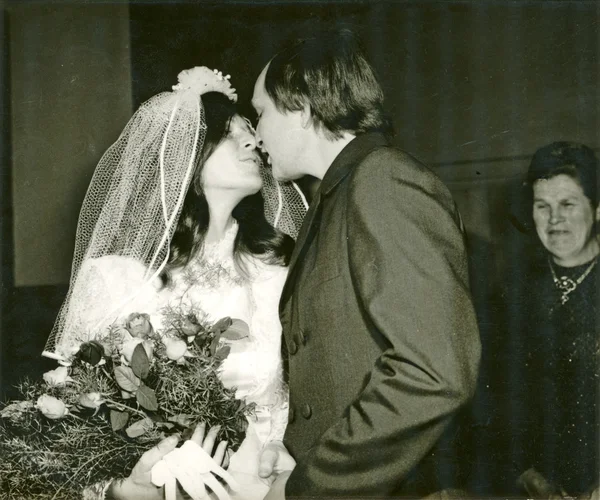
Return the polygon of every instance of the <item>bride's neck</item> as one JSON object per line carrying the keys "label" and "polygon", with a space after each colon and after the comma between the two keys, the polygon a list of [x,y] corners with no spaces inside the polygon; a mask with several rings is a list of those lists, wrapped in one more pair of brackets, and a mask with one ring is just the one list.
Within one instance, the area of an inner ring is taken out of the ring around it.
{"label": "bride's neck", "polygon": [[206,243],[214,243],[222,240],[227,232],[235,222],[231,212],[239,202],[239,200],[228,199],[226,196],[211,196],[206,192],[209,209],[209,224],[205,239]]}

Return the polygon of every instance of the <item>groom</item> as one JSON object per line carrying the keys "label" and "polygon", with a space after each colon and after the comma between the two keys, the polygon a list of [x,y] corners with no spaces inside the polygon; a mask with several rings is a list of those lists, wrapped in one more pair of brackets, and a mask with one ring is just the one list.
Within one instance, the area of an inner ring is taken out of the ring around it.
{"label": "groom", "polygon": [[[283,348],[289,376],[290,412],[284,443],[298,464],[291,474],[280,474],[267,498],[300,497],[385,497],[395,495],[423,496],[441,487],[435,480],[436,443],[474,391],[480,355],[480,343],[469,290],[466,254],[461,221],[449,192],[434,174],[410,155],[390,146],[387,137],[391,128],[383,113],[383,93],[373,71],[350,33],[342,32],[302,41],[275,56],[257,78],[252,101],[259,118],[257,133],[270,159],[275,178],[288,181],[309,174],[322,181],[299,234],[280,304],[284,338]],[[261,458],[261,474],[267,476],[282,469],[288,457],[283,447],[270,446]]]}

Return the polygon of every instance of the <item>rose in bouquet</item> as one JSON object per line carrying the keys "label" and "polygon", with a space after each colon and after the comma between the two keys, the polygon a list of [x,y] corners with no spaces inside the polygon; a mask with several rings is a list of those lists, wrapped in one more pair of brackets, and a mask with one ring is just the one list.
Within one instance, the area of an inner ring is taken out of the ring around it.
{"label": "rose in bouquet", "polygon": [[225,388],[218,377],[219,367],[230,351],[223,339],[239,339],[247,335],[248,328],[242,321],[225,318],[210,326],[199,309],[185,311],[169,308],[163,311],[163,328],[155,331],[148,314],[132,313],[123,324],[113,325],[95,340],[82,343],[59,367],[44,374],[43,381],[24,381],[19,385],[20,399],[5,404],[0,413],[0,496],[11,498],[77,498],[85,486],[104,480],[126,476],[143,452],[171,433],[191,434],[197,423],[204,422],[209,426],[221,425],[219,439],[228,441],[231,450],[235,450],[244,438],[248,415],[254,408],[235,398],[235,390]]}

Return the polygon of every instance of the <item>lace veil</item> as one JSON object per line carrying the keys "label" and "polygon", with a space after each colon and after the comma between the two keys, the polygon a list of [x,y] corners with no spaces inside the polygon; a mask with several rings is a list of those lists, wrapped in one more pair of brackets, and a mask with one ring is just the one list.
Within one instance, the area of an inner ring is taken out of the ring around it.
{"label": "lace veil", "polygon": [[[142,104],[130,120],[118,139],[105,153],[97,166],[85,197],[79,217],[69,290],[43,352],[45,356],[63,360],[79,347],[72,317],[77,304],[77,290],[85,286],[82,266],[87,260],[109,255],[117,255],[132,258],[146,266],[145,280],[150,283],[161,273],[169,258],[169,245],[178,221],[184,199],[193,176],[198,155],[202,150],[206,133],[206,125],[201,95],[211,91],[220,91],[236,102],[237,96],[228,79],[219,72],[203,67],[197,67],[178,74],[179,83],[173,87],[173,91],[160,93]],[[271,224],[295,238],[307,209],[306,200],[296,185],[291,183],[280,184],[272,176],[268,168],[261,168],[266,217]],[[114,311],[106,311],[106,316],[116,313],[123,304]]]}

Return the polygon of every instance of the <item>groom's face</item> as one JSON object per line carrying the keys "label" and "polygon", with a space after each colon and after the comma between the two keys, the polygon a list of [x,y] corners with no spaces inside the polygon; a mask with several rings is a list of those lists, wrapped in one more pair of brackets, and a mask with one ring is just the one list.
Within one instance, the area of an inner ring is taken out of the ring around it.
{"label": "groom's face", "polygon": [[272,167],[273,176],[278,180],[285,181],[296,179],[304,176],[307,172],[303,170],[303,160],[306,156],[306,131],[302,124],[301,112],[292,112],[280,111],[266,91],[264,83],[268,65],[263,70],[255,83],[252,104],[258,116],[258,121],[256,129],[257,135],[257,142],[262,143],[262,148],[264,152],[268,153],[269,163]]}

